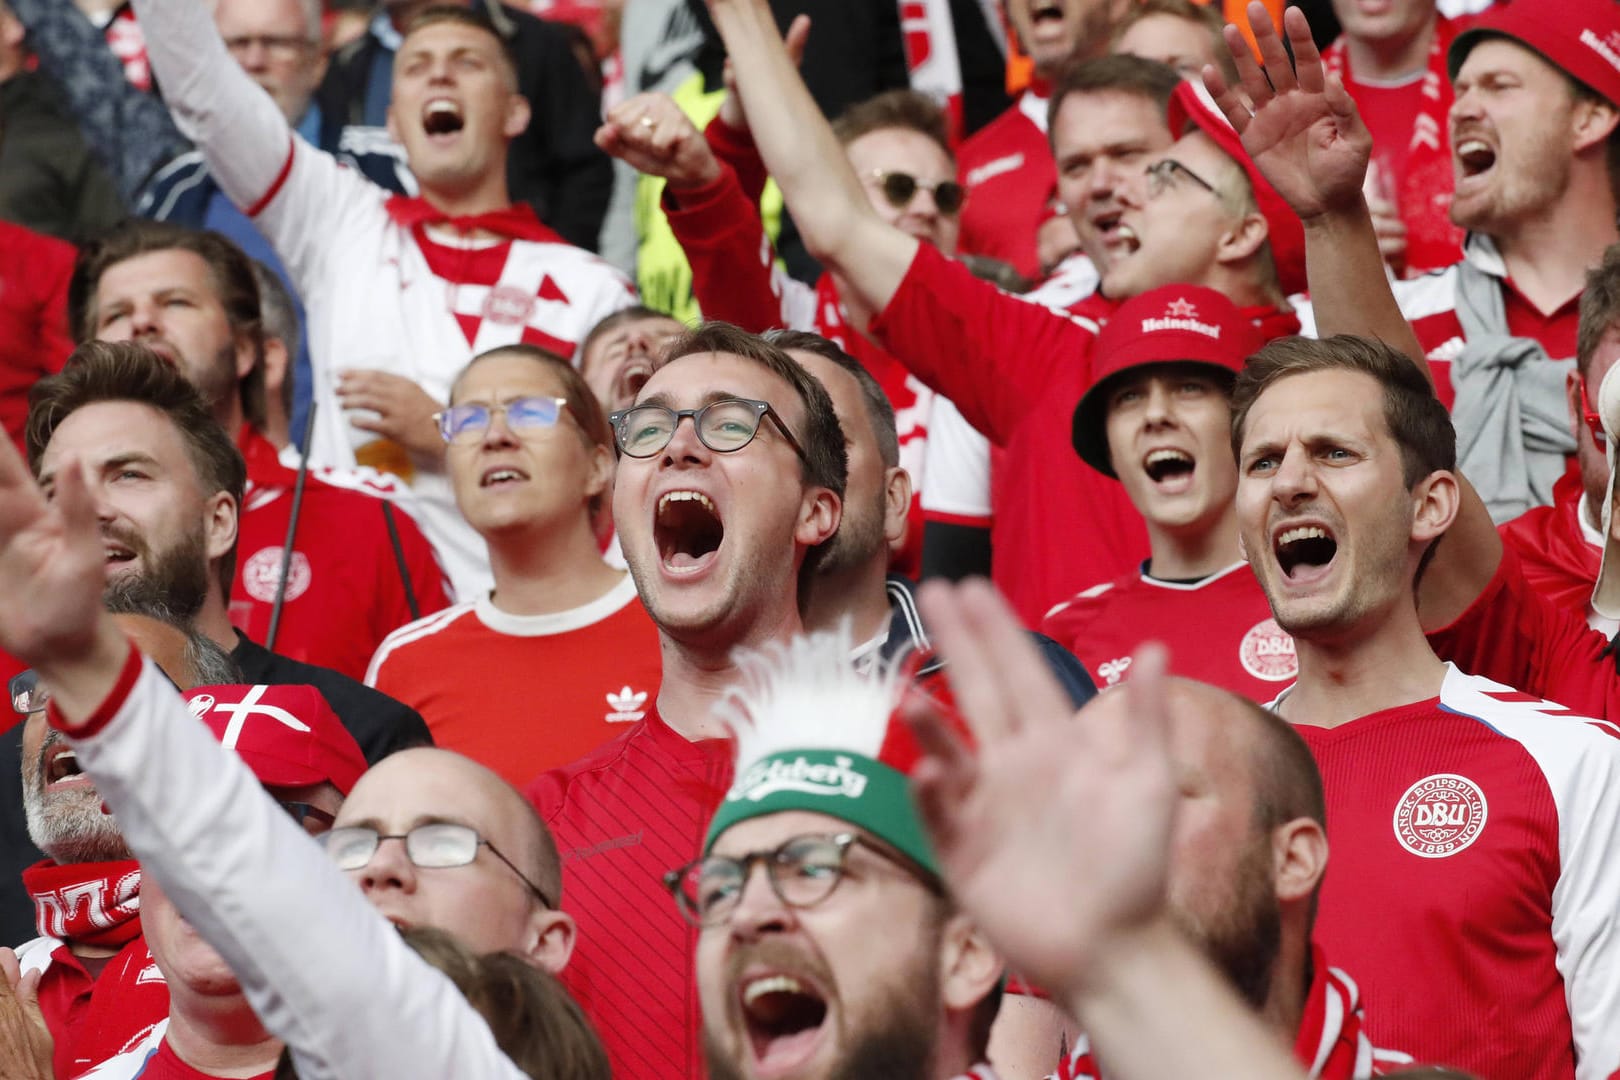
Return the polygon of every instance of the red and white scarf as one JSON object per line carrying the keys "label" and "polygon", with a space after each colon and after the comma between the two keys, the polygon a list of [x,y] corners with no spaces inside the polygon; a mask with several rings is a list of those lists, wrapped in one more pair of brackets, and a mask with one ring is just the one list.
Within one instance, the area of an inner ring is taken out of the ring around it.
{"label": "red and white scarf", "polygon": [[139,903],[140,867],[134,860],[61,865],[47,859],[23,870],[23,881],[35,904],[37,927],[41,935],[81,945],[120,948],[140,935]]}
{"label": "red and white scarf", "polygon": [[[1370,1080],[1412,1063],[1407,1054],[1375,1048],[1363,1030],[1364,1017],[1356,983],[1340,969],[1329,967],[1320,947],[1312,946],[1313,976],[1294,1049],[1296,1059],[1309,1070],[1312,1080]],[[1103,1080],[1084,1035],[1080,1035],[1069,1058],[1060,1065],[1057,1080]]]}

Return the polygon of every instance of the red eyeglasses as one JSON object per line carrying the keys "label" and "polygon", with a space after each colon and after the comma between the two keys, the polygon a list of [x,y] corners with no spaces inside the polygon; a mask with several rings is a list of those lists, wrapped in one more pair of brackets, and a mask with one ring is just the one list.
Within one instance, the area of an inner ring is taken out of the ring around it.
{"label": "red eyeglasses", "polygon": [[1604,428],[1602,417],[1594,411],[1590,403],[1586,384],[1583,376],[1577,376],[1577,390],[1582,410],[1583,419],[1591,434],[1597,448],[1601,450],[1606,449],[1607,438]]}

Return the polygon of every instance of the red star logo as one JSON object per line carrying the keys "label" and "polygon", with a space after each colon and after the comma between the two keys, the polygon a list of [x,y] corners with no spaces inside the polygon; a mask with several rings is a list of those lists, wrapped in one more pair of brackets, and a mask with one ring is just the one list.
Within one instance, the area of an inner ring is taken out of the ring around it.
{"label": "red star logo", "polygon": [[1197,314],[1196,305],[1183,298],[1171,301],[1167,307],[1167,317],[1174,318],[1194,318]]}

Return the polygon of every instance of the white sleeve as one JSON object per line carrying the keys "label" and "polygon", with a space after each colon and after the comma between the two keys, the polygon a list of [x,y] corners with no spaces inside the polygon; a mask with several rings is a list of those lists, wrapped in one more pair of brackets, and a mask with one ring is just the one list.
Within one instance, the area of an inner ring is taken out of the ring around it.
{"label": "white sleeve", "polygon": [[925,515],[965,524],[987,524],[992,516],[990,496],[990,444],[987,438],[969,424],[949,399],[936,395],[928,422],[928,437],[925,444],[925,464],[920,498]]}
{"label": "white sleeve", "polygon": [[210,174],[229,199],[258,225],[292,275],[300,292],[307,296],[317,288],[318,261],[338,224],[357,209],[353,200],[361,198],[380,208],[379,188],[294,135],[273,99],[247,75],[229,54],[204,3],[199,0],[131,0],[145,38],[151,69],[177,125],[202,153]]}
{"label": "white sleeve", "polygon": [[1497,713],[1492,718],[1506,734],[1517,739],[1535,760],[1550,791],[1557,811],[1559,876],[1552,894],[1552,934],[1572,1025],[1576,1054],[1576,1080],[1609,1080],[1620,1068],[1620,897],[1620,749],[1620,729],[1610,722],[1534,714],[1521,720]]}
{"label": "white sleeve", "polygon": [[288,1044],[303,1080],[442,1080],[446,1077],[519,1078],[525,1075],[499,1050],[487,1025],[447,978],[416,955],[294,821],[269,798],[240,759],[219,745],[149,660],[121,701],[125,678],[96,715],[116,711],[102,729],[73,743],[80,765],[93,779],[146,873],[159,882],[181,913],[228,962],[265,1028]]}

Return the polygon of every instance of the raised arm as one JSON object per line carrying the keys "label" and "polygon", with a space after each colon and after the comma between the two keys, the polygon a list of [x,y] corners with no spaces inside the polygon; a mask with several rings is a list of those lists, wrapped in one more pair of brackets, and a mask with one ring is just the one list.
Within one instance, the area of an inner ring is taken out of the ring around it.
{"label": "raised arm", "polygon": [[771,176],[777,181],[809,251],[830,270],[839,274],[872,311],[885,309],[910,267],[920,242],[883,222],[876,214],[834,134],[814,102],[784,44],[766,0],[708,0],[714,23],[726,46],[748,124]]}
{"label": "raised arm", "polygon": [[1039,984],[1070,1009],[1117,1080],[1166,1080],[1189,1076],[1245,1077],[1249,1080],[1299,1080],[1300,1072],[1281,1046],[1170,921],[1166,897],[1169,851],[1177,793],[1168,743],[1163,650],[1151,645],[1138,656],[1124,690],[1130,707],[1074,713],[1005,603],[985,582],[954,587],[931,582],[921,594],[922,613],[943,656],[956,702],[970,723],[978,748],[969,751],[924,704],[907,706],[926,756],[916,769],[916,796],[954,896],[1003,953],[1010,967]]}
{"label": "raised arm", "polygon": [[[1406,354],[1432,387],[1433,377],[1415,333],[1398,307],[1385,273],[1377,235],[1363,192],[1372,139],[1340,77],[1327,74],[1302,11],[1286,9],[1283,21],[1296,59],[1293,66],[1262,3],[1249,4],[1249,17],[1264,64],[1263,71],[1236,28],[1227,26],[1227,43],[1240,76],[1242,95],[1213,67],[1205,67],[1204,81],[1264,175],[1299,214],[1305,226],[1308,279],[1319,335],[1350,334],[1378,339]],[[1425,627],[1447,626],[1465,611],[1489,584],[1501,560],[1501,541],[1485,505],[1465,476],[1459,475],[1462,500],[1455,523],[1438,542],[1439,550],[1419,580],[1418,603]]]}
{"label": "raised arm", "polygon": [[419,958],[297,825],[266,794],[243,763],[193,720],[172,686],[130,646],[101,605],[104,557],[91,498],[77,461],[64,461],[54,480],[54,503],[47,503],[8,440],[0,440],[0,584],[9,601],[0,611],[0,647],[36,669],[51,691],[50,722],[71,737],[82,768],[92,777],[145,871],[162,884],[182,914],[226,958],[265,1027],[290,1045],[301,1077],[312,1080],[523,1076],[497,1048],[487,1025],[446,978]]}

